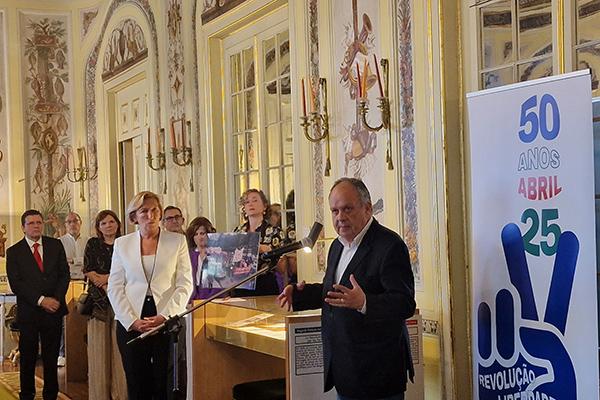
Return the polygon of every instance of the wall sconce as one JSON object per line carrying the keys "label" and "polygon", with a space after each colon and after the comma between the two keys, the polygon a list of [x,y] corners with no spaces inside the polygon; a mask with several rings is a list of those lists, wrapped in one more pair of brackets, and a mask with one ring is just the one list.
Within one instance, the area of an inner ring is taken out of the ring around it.
{"label": "wall sconce", "polygon": [[[191,143],[191,137],[192,133],[191,128],[191,121],[185,121],[185,116],[177,120],[171,119],[170,127],[171,147],[172,160],[175,165],[182,167],[189,166],[190,168],[190,191],[194,192],[193,179],[193,157]],[[181,145],[179,147],[176,140],[179,136]]]}
{"label": "wall sconce", "polygon": [[[163,194],[167,193],[166,166],[166,158],[164,150],[164,128],[161,128],[156,136],[157,150],[157,155],[153,156],[150,143],[151,141],[151,134],[150,127],[148,127],[147,132],[147,157],[146,155],[147,164],[152,170],[157,171],[164,170],[164,177]],[[155,166],[154,161],[156,160],[158,165]]]}
{"label": "wall sconce", "polygon": [[[375,132],[385,129],[388,131],[388,137],[386,153],[386,161],[388,170],[393,170],[394,168],[391,153],[391,134],[390,123],[391,117],[389,95],[389,64],[387,59],[381,59],[380,61],[383,72],[383,78],[380,74],[376,56],[374,54],[375,65],[380,95],[377,106],[380,110],[381,114],[381,124],[374,127],[369,125],[366,117],[369,109],[368,105],[366,81],[367,75],[367,65],[366,61],[363,76],[362,90],[359,90],[358,112],[361,117],[363,125],[368,129]],[[357,75],[360,76],[358,72],[358,64],[357,67]],[[358,82],[359,87],[362,82]]]}
{"label": "wall sconce", "polygon": [[[318,103],[323,112],[316,111],[315,100],[315,94],[313,90],[312,84],[309,84],[311,105],[311,111],[307,116],[306,107],[306,99],[304,83],[304,79],[302,79],[302,96],[303,116],[300,117],[301,121],[301,125],[305,136],[310,142],[317,143],[325,139],[326,156],[326,160],[324,172],[324,176],[330,176],[331,165],[330,156],[329,119],[327,105],[327,86],[325,78],[319,78],[318,92],[321,101]],[[313,134],[308,131],[311,127]]]}
{"label": "wall sconce", "polygon": [[91,170],[88,164],[88,158],[84,147],[77,148],[78,163],[77,167],[73,166],[73,170],[69,168],[70,160],[69,153],[71,153],[71,149],[67,149],[67,168],[66,175],[68,180],[73,183],[80,183],[80,198],[82,202],[86,202],[85,195],[84,181],[94,180],[97,176],[98,170],[97,165]]}

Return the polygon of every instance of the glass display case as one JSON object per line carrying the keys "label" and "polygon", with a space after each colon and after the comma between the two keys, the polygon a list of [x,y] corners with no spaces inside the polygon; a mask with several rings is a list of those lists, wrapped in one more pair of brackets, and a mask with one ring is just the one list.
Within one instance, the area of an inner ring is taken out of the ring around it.
{"label": "glass display case", "polygon": [[237,298],[218,300],[206,305],[205,316],[206,337],[211,340],[222,342],[284,359],[286,358],[286,317],[320,316],[320,310],[311,310],[296,312],[289,312],[279,307],[276,296],[263,296],[259,297]]}

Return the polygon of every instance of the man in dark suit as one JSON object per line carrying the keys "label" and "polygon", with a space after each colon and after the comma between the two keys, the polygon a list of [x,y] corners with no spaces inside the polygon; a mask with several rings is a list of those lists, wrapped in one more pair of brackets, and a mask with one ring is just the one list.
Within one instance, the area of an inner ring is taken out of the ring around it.
{"label": "man in dark suit", "polygon": [[322,284],[301,284],[287,286],[279,297],[281,306],[292,306],[294,310],[322,308],[322,327],[324,370],[324,390],[328,391],[335,386],[340,400],[362,399],[377,400],[402,400],[406,389],[407,373],[412,376],[412,363],[405,320],[413,315],[416,305],[414,297],[414,282],[407,246],[396,233],[382,226],[373,218],[370,194],[362,181],[352,178],[342,178],[334,183],[329,195],[329,201],[334,227],[339,236],[332,244],[329,252],[327,270]]}
{"label": "man in dark suit", "polygon": [[44,225],[41,213],[36,210],[28,210],[21,217],[22,229],[25,235],[23,239],[7,249],[7,274],[11,288],[17,297],[17,319],[20,333],[19,338],[20,364],[20,400],[33,400],[35,396],[35,386],[34,377],[36,360],[38,352],[38,341],[41,341],[41,351],[43,363],[44,379],[43,400],[56,400],[58,392],[57,365],[63,315],[68,313],[65,302],[65,296],[69,283],[69,268],[63,246],[59,240],[41,235]]}

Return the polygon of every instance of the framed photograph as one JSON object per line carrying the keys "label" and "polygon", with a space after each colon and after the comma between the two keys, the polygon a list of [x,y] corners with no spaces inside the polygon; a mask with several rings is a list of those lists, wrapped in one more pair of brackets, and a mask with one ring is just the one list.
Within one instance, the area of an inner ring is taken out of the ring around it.
{"label": "framed photograph", "polygon": [[[209,289],[216,288],[220,289],[229,287],[241,281],[257,271],[258,261],[258,252],[260,237],[258,232],[250,233],[212,233],[208,235],[208,246],[206,259],[202,266],[201,273],[200,284],[202,288]],[[253,279],[238,287],[245,289],[254,290],[256,280]]]}

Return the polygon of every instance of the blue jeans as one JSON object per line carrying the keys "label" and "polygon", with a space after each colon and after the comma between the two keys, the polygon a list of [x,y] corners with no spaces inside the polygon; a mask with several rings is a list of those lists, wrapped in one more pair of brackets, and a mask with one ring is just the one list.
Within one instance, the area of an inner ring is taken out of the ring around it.
{"label": "blue jeans", "polygon": [[[404,393],[400,393],[389,397],[377,399],[369,399],[372,400],[404,400],[405,396],[404,397]],[[338,400],[359,400],[348,397],[344,396],[338,394],[337,397]]]}

